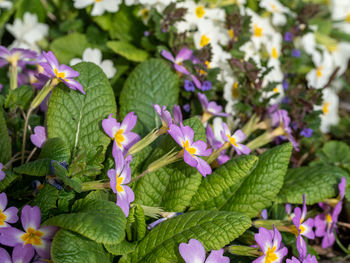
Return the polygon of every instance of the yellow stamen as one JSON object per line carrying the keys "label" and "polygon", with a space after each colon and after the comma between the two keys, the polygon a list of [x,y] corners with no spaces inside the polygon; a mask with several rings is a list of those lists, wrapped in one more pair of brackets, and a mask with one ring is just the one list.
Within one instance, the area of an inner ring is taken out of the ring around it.
{"label": "yellow stamen", "polygon": [[230,29],[229,31],[228,29],[228,33],[231,39],[235,38],[234,37],[234,30]]}
{"label": "yellow stamen", "polygon": [[265,263],[270,263],[275,262],[278,258],[278,257],[275,252],[276,248],[275,245],[272,249],[268,248],[268,252],[267,250],[265,258]]}
{"label": "yellow stamen", "polygon": [[210,62],[209,61],[205,61],[205,64],[209,70],[211,67],[210,66]]}
{"label": "yellow stamen", "polygon": [[274,12],[278,13],[279,11],[276,5],[275,4],[271,4],[271,8]]}
{"label": "yellow stamen", "polygon": [[233,84],[232,91],[232,97],[235,99],[237,99],[239,95],[238,88],[238,82],[236,82]]}
{"label": "yellow stamen", "polygon": [[21,55],[17,52],[15,52],[12,56],[8,56],[7,59],[7,60],[12,66],[16,67],[20,56]]}
{"label": "yellow stamen", "polygon": [[208,73],[202,69],[200,69],[199,72],[201,75],[206,75]]}
{"label": "yellow stamen", "polygon": [[303,234],[306,229],[303,225],[300,225],[299,230],[300,230],[300,234]]}
{"label": "yellow stamen", "polygon": [[254,27],[254,36],[259,37],[261,37],[263,32],[263,28],[257,27],[259,26],[255,24]]}
{"label": "yellow stamen", "polygon": [[279,94],[279,91],[277,87],[276,86],[273,90],[273,92],[277,94],[278,92]]}
{"label": "yellow stamen", "polygon": [[95,2],[101,2],[103,0],[95,0]]}
{"label": "yellow stamen", "polygon": [[210,40],[209,36],[208,38],[205,34],[203,34],[200,40],[200,46],[203,47],[209,44]]}
{"label": "yellow stamen", "polygon": [[322,77],[323,73],[322,74],[323,66],[319,66],[316,70],[316,74],[317,78]]}
{"label": "yellow stamen", "polygon": [[7,217],[6,216],[0,209],[0,226],[4,226],[5,225],[5,221]]}
{"label": "yellow stamen", "polygon": [[183,142],[183,148],[193,156],[196,152],[196,149],[192,147],[189,146],[189,142],[186,140],[187,141]]}
{"label": "yellow stamen", "polygon": [[330,103],[329,102],[325,102],[322,107],[323,114],[326,115],[329,111],[329,105]]}
{"label": "yellow stamen", "polygon": [[195,13],[198,18],[202,18],[205,14],[205,11],[203,6],[202,5],[198,6],[195,10]]}
{"label": "yellow stamen", "polygon": [[65,72],[58,72],[57,68],[55,68],[54,71],[55,74],[57,79],[61,79],[66,80],[65,77]]}
{"label": "yellow stamen", "polygon": [[350,13],[348,13],[345,19],[346,22],[350,23]]}
{"label": "yellow stamen", "polygon": [[118,193],[124,192],[124,188],[121,186],[123,179],[122,177],[119,177],[119,174],[117,174],[116,179],[117,180],[116,189]]}
{"label": "yellow stamen", "polygon": [[278,53],[276,48],[274,48],[276,47],[272,48],[272,57],[275,59],[279,58],[278,57]]}
{"label": "yellow stamen", "polygon": [[118,144],[119,147],[122,147],[122,143],[125,139],[124,135],[123,134],[124,130],[122,129],[120,129],[114,136],[115,139],[117,144]]}
{"label": "yellow stamen", "polygon": [[326,217],[326,222],[328,223],[332,223],[332,218],[330,214],[327,214]]}
{"label": "yellow stamen", "polygon": [[238,147],[238,143],[237,145],[236,140],[234,137],[232,137],[228,134],[226,135],[229,140],[230,143],[236,147]]}
{"label": "yellow stamen", "polygon": [[25,245],[30,244],[39,246],[42,245],[42,241],[41,238],[44,234],[44,233],[38,230],[32,229],[34,228],[29,227],[26,233],[21,236],[21,239],[24,241]]}

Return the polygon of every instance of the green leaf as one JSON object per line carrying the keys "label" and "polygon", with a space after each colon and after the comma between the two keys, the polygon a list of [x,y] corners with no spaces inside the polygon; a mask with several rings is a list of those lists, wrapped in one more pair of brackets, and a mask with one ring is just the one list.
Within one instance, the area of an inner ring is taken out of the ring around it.
{"label": "green leaf", "polygon": [[21,108],[23,110],[27,109],[28,106],[31,101],[34,94],[33,92],[33,88],[31,86],[23,85],[25,86],[21,86],[14,90],[10,90],[5,102],[5,107],[10,109],[10,111],[14,111],[17,107]]}
{"label": "green leaf", "polygon": [[171,219],[167,220],[155,228],[140,242],[135,251],[130,257],[130,262],[136,263],[141,262],[146,263],[175,262],[179,262],[181,258],[178,251],[179,244],[183,242],[187,242],[192,238],[199,240],[204,246],[207,251],[215,249],[218,250],[240,236],[246,229],[250,227],[251,223],[248,217],[238,213],[222,211],[196,211],[180,215]]}
{"label": "green leaf", "polygon": [[54,187],[48,184],[46,184],[38,193],[33,200],[31,204],[31,206],[37,206],[40,208],[41,212],[42,219],[43,221],[48,217],[50,210],[57,207],[56,202],[58,198],[58,190]]}
{"label": "green leaf", "polygon": [[106,148],[110,142],[110,138],[104,133],[101,124],[103,120],[111,113],[116,114],[116,104],[113,91],[108,80],[102,70],[96,64],[84,62],[72,67],[81,74],[76,80],[81,83],[86,93],[85,95],[77,91],[71,90],[65,87],[56,87],[52,94],[49,102],[49,106],[47,114],[47,118],[48,138],[58,137],[63,139],[67,144],[72,152],[76,149],[87,145],[96,146],[102,145],[104,149],[101,155],[104,156]]}
{"label": "green leaf", "polygon": [[201,210],[218,209],[218,210],[226,204],[231,202],[231,198],[237,190],[241,185],[252,169],[257,162],[258,158],[255,156],[242,156],[229,161],[221,166],[210,175],[205,178],[202,182],[196,194],[193,198],[191,202],[192,210]]}
{"label": "green leaf", "polygon": [[8,133],[5,117],[4,119],[4,112],[1,106],[0,108],[0,153],[1,151],[0,158],[0,162],[4,165],[10,160],[12,155],[11,144],[11,139]]}
{"label": "green leaf", "polygon": [[131,111],[135,112],[138,117],[137,124],[137,129],[140,133],[145,134],[155,128],[158,121],[158,117],[151,104],[157,104],[164,105],[171,109],[174,104],[178,103],[179,87],[178,78],[175,73],[173,73],[168,65],[164,61],[157,59],[150,59],[138,65],[128,78],[125,83],[120,97],[121,115],[124,116]]}
{"label": "green leaf", "polygon": [[22,0],[19,5],[15,17],[23,20],[23,16],[26,12],[37,15],[40,22],[44,22],[46,17],[47,17],[46,11],[41,1],[42,0]]}
{"label": "green leaf", "polygon": [[124,239],[121,243],[114,245],[104,245],[104,246],[108,252],[114,255],[125,255],[130,253],[134,251],[136,247],[136,243],[132,243],[128,242],[125,240]]}
{"label": "green leaf", "polygon": [[18,179],[20,178],[20,175],[17,174],[11,171],[6,171],[5,174],[5,178],[1,181],[0,182],[0,192],[2,192],[9,186]]}
{"label": "green leaf", "polygon": [[136,204],[134,204],[130,211],[129,215],[127,219],[127,227],[126,225],[128,240],[134,240],[138,241],[142,239],[146,234],[146,228],[145,215],[143,209],[140,205]]}
{"label": "green leaf", "polygon": [[14,171],[19,174],[24,174],[34,176],[45,176],[50,173],[50,167],[51,159],[39,159],[34,161],[33,161],[14,168]]}
{"label": "green leaf", "polygon": [[81,58],[85,49],[89,47],[89,44],[85,35],[80,33],[72,33],[65,36],[58,38],[57,38],[51,43],[50,48],[52,51],[56,56],[61,63],[69,65],[70,61],[74,58]]}
{"label": "green leaf", "polygon": [[289,169],[287,175],[286,175],[284,184],[278,196],[277,201],[285,203],[300,204],[303,202],[302,195],[305,194],[307,204],[312,204],[323,201],[328,198],[336,196],[337,192],[337,184],[339,183],[342,176],[347,176],[346,172],[338,167],[326,165],[318,165],[316,166],[295,168],[293,169]]}
{"label": "green leaf", "polygon": [[108,201],[93,199],[80,199],[74,203],[71,213],[58,215],[49,219],[44,223],[47,225],[55,225],[78,233],[99,243],[110,244],[120,243],[125,236],[126,217],[120,208],[115,203]]}
{"label": "green leaf", "polygon": [[41,150],[39,157],[39,159],[47,159],[55,160],[59,162],[60,162],[64,161],[69,162],[70,156],[70,150],[65,142],[60,138],[51,138],[46,141]]}
{"label": "green leaf", "polygon": [[97,262],[106,263],[113,262],[109,254],[105,252],[102,245],[76,234],[66,230],[62,229],[56,233],[52,243],[51,252],[52,260],[56,263],[82,263],[80,262],[89,263],[95,263]]}
{"label": "green leaf", "polygon": [[116,53],[122,56],[131,61],[138,62],[142,62],[146,60],[149,56],[149,54],[145,51],[136,47],[133,45],[127,42],[121,41],[108,41],[106,45]]}
{"label": "green leaf", "polygon": [[259,158],[258,164],[255,168],[242,184],[232,197],[221,209],[222,210],[241,212],[251,217],[255,216],[273,201],[283,185],[284,177],[287,170],[292,149],[292,145],[288,143],[283,145],[273,148],[263,153]]}
{"label": "green leaf", "polygon": [[339,141],[328,141],[323,147],[321,153],[322,153],[319,157],[321,162],[323,163],[327,163],[336,165],[340,167],[350,168],[350,148],[346,143]]}
{"label": "green leaf", "polygon": [[80,182],[73,180],[68,177],[68,171],[56,161],[53,161],[51,164],[54,171],[54,173],[59,179],[63,181],[63,183],[69,186],[75,191],[79,193],[80,192],[81,192],[82,187]]}

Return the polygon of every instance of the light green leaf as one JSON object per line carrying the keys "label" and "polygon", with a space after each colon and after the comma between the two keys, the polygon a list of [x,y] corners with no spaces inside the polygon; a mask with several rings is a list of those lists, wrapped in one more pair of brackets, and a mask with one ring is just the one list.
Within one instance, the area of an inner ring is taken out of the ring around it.
{"label": "light green leaf", "polygon": [[0,157],[0,161],[4,166],[11,158],[12,154],[11,143],[11,139],[8,133],[5,117],[4,119],[4,112],[1,106],[0,108],[0,153],[1,151]]}
{"label": "light green leaf", "polygon": [[23,110],[27,109],[28,106],[32,99],[34,92],[33,93],[33,88],[30,86],[25,85],[19,87],[14,90],[10,90],[5,102],[5,107],[10,109],[10,111],[13,111],[18,107]]}
{"label": "light green leaf", "polygon": [[55,160],[59,162],[60,162],[64,161],[69,162],[70,156],[70,150],[65,142],[60,138],[52,138],[47,140],[43,146],[39,156],[39,159],[48,159]]}
{"label": "light green leaf", "polygon": [[41,1],[42,0],[21,0],[17,8],[18,8],[15,17],[23,20],[23,16],[26,12],[28,13],[35,14],[38,16],[38,20],[41,22],[44,22],[46,17],[47,17],[46,11]]}
{"label": "light green leaf", "polygon": [[104,245],[104,246],[108,252],[114,255],[125,255],[130,253],[134,251],[136,247],[136,243],[132,243],[128,242],[125,240],[124,239],[121,243],[114,245]]}
{"label": "light green leaf", "polygon": [[89,44],[85,35],[80,33],[72,33],[65,36],[56,39],[52,42],[50,46],[50,50],[55,54],[58,59],[60,63],[67,64],[69,65],[70,61],[74,58],[81,58],[85,49],[89,47]]}
{"label": "light green leaf", "polygon": [[60,229],[56,234],[54,238],[52,243],[51,252],[52,260],[56,263],[97,263],[95,262],[104,263],[109,263],[113,261],[109,254],[105,252],[102,245],[95,242],[84,237],[63,229]]}
{"label": "light green leaf", "polygon": [[258,159],[256,156],[242,156],[229,161],[220,167],[213,173],[203,180],[196,194],[193,198],[191,202],[192,210],[203,210],[216,209],[220,210],[225,204],[231,202],[231,198],[237,190],[241,185],[252,169],[256,163]]}
{"label": "light green leaf", "polygon": [[124,116],[131,111],[135,112],[138,117],[137,124],[137,129],[140,133],[145,134],[156,127],[156,121],[158,117],[151,104],[157,104],[164,105],[171,109],[174,104],[178,103],[179,87],[178,78],[175,73],[173,73],[168,65],[164,61],[157,59],[150,59],[138,65],[128,78],[125,83],[120,97],[121,115]]}
{"label": "light green leaf", "polygon": [[346,172],[338,167],[326,165],[318,165],[318,166],[294,168],[295,169],[289,169],[285,179],[284,184],[278,196],[277,201],[285,203],[300,204],[303,202],[302,195],[305,194],[307,204],[312,204],[323,201],[328,198],[335,197],[337,194],[337,184],[339,183],[342,176],[347,176]]}
{"label": "light green leaf", "polygon": [[77,91],[71,90],[64,86],[56,87],[52,94],[49,102],[49,106],[47,114],[47,118],[48,138],[58,137],[63,139],[67,144],[72,152],[76,149],[87,145],[96,146],[102,145],[104,149],[101,155],[104,156],[105,150],[110,142],[110,138],[104,133],[101,125],[102,121],[111,113],[116,114],[116,104],[113,91],[108,80],[102,70],[96,64],[84,62],[72,67],[81,74],[76,80],[81,83],[86,93],[85,95]]}
{"label": "light green leaf", "polygon": [[241,212],[251,217],[255,216],[273,201],[283,185],[284,177],[287,170],[292,149],[292,145],[289,143],[273,148],[263,153],[259,158],[258,164],[255,168],[232,197],[220,210]]}
{"label": "light green leaf", "polygon": [[146,60],[149,56],[149,54],[145,51],[136,47],[133,45],[127,42],[121,41],[108,41],[106,45],[116,53],[122,56],[131,61],[138,62],[142,62]]}
{"label": "light green leaf", "polygon": [[192,238],[199,240],[204,246],[207,251],[220,249],[241,235],[246,229],[250,227],[251,223],[248,217],[238,213],[222,211],[196,211],[184,214],[168,220],[156,227],[140,242],[135,251],[130,257],[130,262],[136,263],[140,262],[145,263],[176,262],[180,261],[180,256],[178,250],[179,244],[183,242],[187,242]]}
{"label": "light green leaf", "polygon": [[134,240],[138,241],[142,239],[146,234],[146,222],[145,215],[143,209],[140,205],[136,204],[134,204],[130,211],[129,215],[127,219],[127,224],[126,229],[128,240]]}
{"label": "light green leaf", "polygon": [[339,141],[328,141],[323,147],[321,151],[321,153],[319,157],[321,162],[324,163],[332,164],[340,167],[349,168],[349,172],[350,170],[350,148],[346,143]]}
{"label": "light green leaf", "polygon": [[74,203],[71,213],[58,215],[49,219],[44,223],[47,225],[55,225],[78,233],[99,243],[110,244],[115,244],[120,242],[124,239],[125,235],[126,218],[122,211],[115,203],[108,201],[93,199],[80,199]]}
{"label": "light green leaf", "polygon": [[45,176],[50,173],[50,167],[51,159],[39,159],[34,161],[33,161],[14,168],[14,171],[19,174],[24,174],[34,176]]}

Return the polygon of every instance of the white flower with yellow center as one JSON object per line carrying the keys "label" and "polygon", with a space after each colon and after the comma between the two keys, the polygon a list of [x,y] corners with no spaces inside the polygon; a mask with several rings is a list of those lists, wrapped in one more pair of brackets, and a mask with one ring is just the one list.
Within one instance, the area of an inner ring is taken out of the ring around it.
{"label": "white flower with yellow center", "polygon": [[[12,8],[12,5],[13,7],[12,1],[4,0],[0,0],[0,10],[1,8],[8,9]],[[1,14],[1,10],[0,12]]]}
{"label": "white flower with yellow center", "polygon": [[348,68],[348,64],[350,57],[350,43],[346,42],[339,42],[330,53],[332,57],[335,69],[337,67],[339,67],[339,69],[337,73],[338,76],[342,75],[347,69]]}
{"label": "white flower with yellow center", "polygon": [[78,9],[81,9],[93,4],[93,7],[91,13],[92,16],[98,16],[102,15],[105,11],[113,13],[118,11],[119,7],[119,6],[122,2],[122,0],[73,0],[74,2],[74,7]]}
{"label": "white flower with yellow center", "polygon": [[314,107],[316,111],[317,110],[321,110],[322,111],[321,118],[321,123],[320,130],[324,133],[328,133],[330,129],[331,126],[334,125],[338,124],[339,120],[338,110],[339,102],[339,98],[338,96],[332,88],[326,88],[322,91],[323,95],[323,100],[322,105],[318,105]]}
{"label": "white flower with yellow center", "polygon": [[260,7],[264,8],[269,12],[272,14],[272,21],[273,25],[280,26],[281,26],[285,25],[287,20],[285,14],[291,14],[291,11],[286,7],[276,0],[261,0],[260,5]]}
{"label": "white flower with yellow center", "polygon": [[347,33],[350,34],[350,6],[348,1],[344,0],[332,0],[331,3],[331,15],[333,20],[337,21],[337,23],[334,23],[334,26]]}

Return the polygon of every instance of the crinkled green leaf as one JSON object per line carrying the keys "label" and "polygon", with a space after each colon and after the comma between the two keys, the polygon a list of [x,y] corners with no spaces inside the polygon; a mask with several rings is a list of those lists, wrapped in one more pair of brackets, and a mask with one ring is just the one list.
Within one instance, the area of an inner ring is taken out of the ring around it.
{"label": "crinkled green leaf", "polygon": [[256,216],[259,212],[271,203],[279,192],[283,184],[285,174],[287,170],[292,149],[292,145],[288,143],[283,145],[275,147],[263,153],[259,158],[259,160],[255,168],[242,184],[240,187],[231,198],[221,209],[222,210],[233,211],[240,212],[252,217]]}
{"label": "crinkled green leaf", "polygon": [[96,64],[84,62],[72,67],[81,74],[76,80],[81,83],[86,93],[85,95],[77,91],[72,90],[62,86],[55,88],[50,98],[47,118],[48,138],[58,137],[63,139],[70,148],[71,152],[81,146],[89,145],[94,146],[103,146],[104,150],[101,154],[103,157],[106,148],[110,141],[108,137],[103,131],[101,124],[103,120],[111,113],[116,114],[116,104],[113,91],[108,80],[102,70]]}
{"label": "crinkled green leaf", "polygon": [[38,19],[40,22],[44,22],[47,16],[46,11],[41,0],[21,0],[17,8],[18,8],[16,14],[16,18],[23,20],[23,16],[25,13],[29,13],[37,15]]}
{"label": "crinkled green leaf", "polygon": [[109,245],[105,244],[104,246],[108,252],[114,255],[125,255],[130,253],[134,251],[136,247],[137,244],[128,242],[125,240],[124,239],[121,243],[114,245]]}
{"label": "crinkled green leaf", "polygon": [[138,62],[142,62],[146,60],[149,56],[149,54],[145,51],[136,47],[133,45],[127,42],[123,41],[108,41],[106,45],[116,53],[122,56],[131,61]]}
{"label": "crinkled green leaf", "polygon": [[176,75],[165,62],[159,59],[150,59],[137,66],[129,76],[125,83],[120,97],[121,115],[124,116],[131,111],[135,112],[138,117],[136,129],[138,131],[142,134],[145,134],[156,127],[156,121],[158,117],[151,104],[157,104],[164,105],[171,109],[174,104],[178,103],[179,87],[178,78]]}
{"label": "crinkled green leaf", "polygon": [[48,217],[50,210],[57,207],[56,202],[58,198],[58,190],[54,187],[48,184],[46,184],[38,193],[33,200],[31,204],[31,206],[35,206],[35,205],[39,207],[41,211],[42,221],[43,221]]}
{"label": "crinkled green leaf", "polygon": [[81,183],[72,179],[68,177],[68,171],[56,161],[53,161],[51,164],[54,174],[61,180],[62,180],[65,185],[67,185],[77,192],[81,192],[82,188]]}
{"label": "crinkled green leaf", "polygon": [[346,143],[339,141],[328,141],[323,147],[319,155],[320,160],[319,161],[324,164],[325,163],[336,165],[340,167],[348,168],[350,172],[350,148]]}
{"label": "crinkled green leaf", "polygon": [[216,209],[220,210],[225,204],[231,202],[231,198],[242,183],[249,174],[252,169],[258,160],[257,156],[249,156],[239,157],[229,161],[221,166],[210,175],[207,176],[202,182],[196,194],[193,198],[191,202],[192,210],[203,210]]}
{"label": "crinkled green leaf", "polygon": [[50,167],[51,159],[39,159],[34,161],[33,161],[14,168],[14,171],[19,174],[24,174],[34,176],[44,176],[50,173]]}
{"label": "crinkled green leaf", "polygon": [[39,159],[45,159],[45,158],[53,160],[60,162],[64,161],[69,162],[70,156],[70,150],[65,142],[60,138],[51,138],[46,141],[41,150],[39,157]]}
{"label": "crinkled green leaf", "polygon": [[50,50],[54,53],[60,62],[60,63],[67,64],[69,65],[70,61],[74,58],[82,58],[83,53],[85,49],[89,47],[89,44],[85,35],[80,33],[72,33],[65,36],[58,38],[57,38],[52,42],[50,46]]}
{"label": "crinkled green leaf", "polygon": [[3,192],[6,188],[12,184],[18,179],[20,178],[20,175],[17,174],[11,171],[6,171],[5,174],[5,178],[1,181],[0,182],[0,192]]}
{"label": "crinkled green leaf", "polygon": [[120,242],[125,236],[126,217],[120,208],[115,203],[108,201],[93,199],[80,199],[74,203],[71,213],[58,215],[49,219],[44,223],[47,225],[55,225],[78,233],[99,243],[110,244],[115,244]]}
{"label": "crinkled green leaf", "polygon": [[346,172],[338,167],[327,165],[317,165],[319,166],[304,167],[289,169],[285,179],[284,184],[277,198],[278,202],[300,204],[303,202],[302,196],[305,194],[307,204],[312,204],[323,201],[328,198],[334,197],[338,194],[337,185],[339,183],[342,176],[347,176]]}
{"label": "crinkled green leaf", "polygon": [[0,162],[4,165],[11,159],[12,153],[11,143],[11,139],[8,133],[6,122],[4,116],[4,112],[1,106],[0,108],[0,153],[1,151],[0,158]]}
{"label": "crinkled green leaf", "polygon": [[251,222],[247,216],[235,212],[219,211],[196,211],[183,214],[171,219],[167,220],[156,227],[140,242],[135,251],[130,257],[130,262],[136,263],[140,262],[145,263],[176,262],[180,261],[180,256],[178,250],[179,244],[183,242],[187,242],[192,238],[199,240],[204,246],[207,251],[213,250],[217,250],[228,244],[243,233],[246,229],[250,227]]}
{"label": "crinkled green leaf", "polygon": [[84,237],[71,232],[64,229],[60,229],[56,234],[54,238],[52,243],[51,252],[52,260],[56,263],[97,263],[95,262],[104,263],[108,263],[112,262],[112,258],[104,249],[102,245],[95,242]]}
{"label": "crinkled green leaf", "polygon": [[34,94],[33,89],[31,86],[24,85],[19,87],[14,90],[10,90],[5,102],[5,107],[10,109],[10,111],[13,111],[18,107],[24,110],[28,107],[31,101]]}
{"label": "crinkled green leaf", "polygon": [[134,205],[130,210],[129,216],[128,216],[127,220],[127,224],[126,228],[128,240],[135,240],[137,241],[142,239],[146,234],[146,222],[145,215],[143,209],[140,205],[136,204],[134,204]]}

